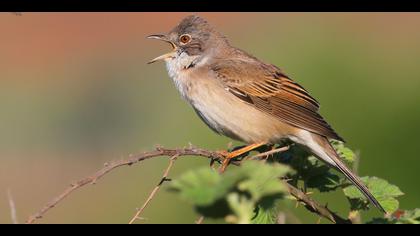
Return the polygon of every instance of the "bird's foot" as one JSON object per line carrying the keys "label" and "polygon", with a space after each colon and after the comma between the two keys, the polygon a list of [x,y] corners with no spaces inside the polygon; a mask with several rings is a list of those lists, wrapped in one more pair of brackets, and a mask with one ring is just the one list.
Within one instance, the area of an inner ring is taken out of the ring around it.
{"label": "bird's foot", "polygon": [[231,152],[223,151],[219,151],[219,152],[223,157],[224,155],[224,160],[223,160],[221,165],[219,169],[219,173],[224,173],[227,167],[232,159],[247,153],[257,148],[267,144],[266,142],[259,142],[261,143],[257,143],[246,146]]}

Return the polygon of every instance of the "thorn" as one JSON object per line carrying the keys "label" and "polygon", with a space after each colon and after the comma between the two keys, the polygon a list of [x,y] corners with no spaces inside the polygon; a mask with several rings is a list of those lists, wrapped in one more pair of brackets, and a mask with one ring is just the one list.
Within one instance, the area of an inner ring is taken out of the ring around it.
{"label": "thorn", "polygon": [[311,205],[311,206],[313,210],[317,210],[316,206],[313,202]]}
{"label": "thorn", "polygon": [[156,146],[155,144],[155,149],[158,151],[162,151],[163,147],[159,144],[157,144]]}
{"label": "thorn", "polygon": [[212,158],[211,157],[210,164],[209,165],[212,170],[215,170],[214,164],[215,166],[215,160]]}

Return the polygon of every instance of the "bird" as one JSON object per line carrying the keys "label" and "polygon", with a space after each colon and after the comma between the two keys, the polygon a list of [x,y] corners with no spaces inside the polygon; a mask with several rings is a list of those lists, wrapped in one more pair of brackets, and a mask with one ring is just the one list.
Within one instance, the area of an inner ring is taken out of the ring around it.
{"label": "bird", "polygon": [[169,43],[172,47],[172,51],[155,58],[148,62],[149,64],[159,61],[164,61],[169,75],[181,95],[191,106],[204,123],[215,132],[248,145],[226,154],[221,168],[222,173],[231,159],[265,145],[278,144],[285,140],[289,140],[307,149],[326,164],[339,171],[360,190],[367,199],[382,212],[387,213],[379,202],[372,194],[360,178],[356,175],[345,165],[336,151],[330,143],[330,139],[345,142],[325,120],[319,113],[320,104],[307,90],[293,80],[275,65],[266,63],[243,50],[233,46],[225,36],[218,31],[203,18],[196,15],[191,15],[184,18],[173,29],[166,33],[150,35],[146,38],[159,40]]}

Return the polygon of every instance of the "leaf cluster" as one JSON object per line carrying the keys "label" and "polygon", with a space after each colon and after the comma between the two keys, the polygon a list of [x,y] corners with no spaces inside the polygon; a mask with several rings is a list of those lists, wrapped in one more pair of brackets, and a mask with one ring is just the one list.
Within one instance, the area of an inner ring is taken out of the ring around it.
{"label": "leaf cluster", "polygon": [[[266,161],[242,160],[240,167],[231,167],[222,176],[212,169],[207,167],[187,171],[172,183],[170,189],[175,192],[183,199],[191,203],[198,213],[208,218],[222,219],[230,223],[246,223],[272,224],[277,222],[277,216],[279,212],[278,205],[279,201],[292,201],[296,199],[290,197],[282,179],[287,179],[289,183],[305,192],[315,191],[320,195],[333,191],[340,190],[349,201],[349,211],[353,214],[369,210],[370,204],[363,194],[342,175],[323,163],[299,146],[291,145],[290,150],[269,156]],[[420,223],[420,209],[405,211],[399,210],[399,201],[396,199],[404,194],[397,186],[377,177],[362,177],[361,179],[389,214],[381,218],[376,218],[366,221],[372,224],[384,223],[389,224],[412,223]],[[350,167],[358,164],[358,156],[341,142],[333,141],[332,145],[340,156]]]}

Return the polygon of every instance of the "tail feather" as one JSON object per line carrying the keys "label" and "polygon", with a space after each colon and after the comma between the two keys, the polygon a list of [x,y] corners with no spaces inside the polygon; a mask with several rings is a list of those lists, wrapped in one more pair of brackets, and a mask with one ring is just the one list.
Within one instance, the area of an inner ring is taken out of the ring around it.
{"label": "tail feather", "polygon": [[341,159],[326,137],[321,136],[312,134],[312,138],[314,142],[310,142],[310,145],[307,145],[317,156],[339,170],[341,172],[355,185],[372,204],[384,213],[386,213],[385,209],[381,205],[378,201],[371,193],[364,183],[360,179],[360,178],[353,173],[341,160]]}
{"label": "tail feather", "polygon": [[340,158],[336,152],[330,144],[329,145],[330,147],[334,153],[334,154],[329,157],[334,161],[336,165],[335,167],[340,171],[356,186],[371,203],[380,210],[384,213],[386,213],[385,209],[383,208],[376,198],[372,195],[370,191],[366,186],[360,179],[360,178],[353,173],[348,167],[343,164],[339,158]]}

